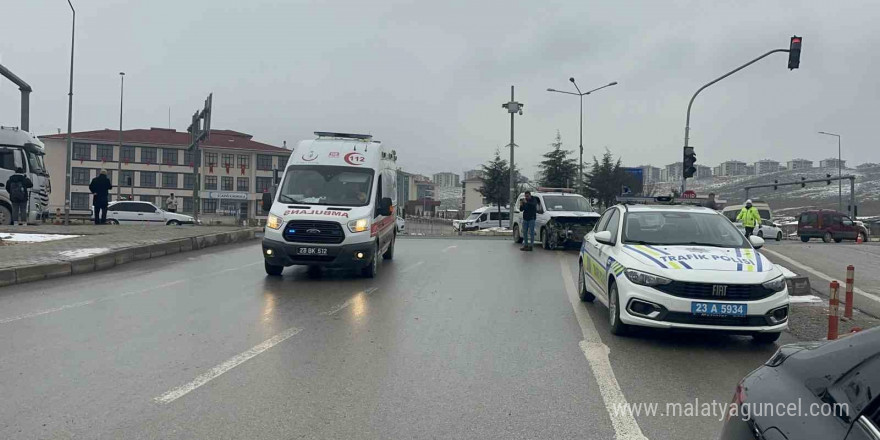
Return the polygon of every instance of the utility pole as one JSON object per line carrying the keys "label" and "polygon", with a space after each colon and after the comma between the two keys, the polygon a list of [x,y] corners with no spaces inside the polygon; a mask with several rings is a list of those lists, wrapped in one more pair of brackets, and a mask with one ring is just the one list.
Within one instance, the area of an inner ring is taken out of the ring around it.
{"label": "utility pole", "polygon": [[517,197],[515,183],[514,150],[515,149],[514,134],[514,117],[516,113],[522,114],[522,110],[524,104],[516,102],[514,96],[514,86],[511,86],[511,101],[502,105],[502,107],[508,110],[510,117],[510,159],[509,168],[510,172],[509,187],[509,221],[511,225],[514,217],[514,209],[516,197]]}
{"label": "utility pole", "polygon": [[75,31],[75,11],[70,0],[68,0],[72,13],[71,50],[70,73],[69,83],[68,122],[66,166],[65,195],[64,220],[64,225],[68,226],[69,222],[71,199],[71,172],[72,150],[72,108],[73,86],[74,53]]}
{"label": "utility pole", "polygon": [[212,92],[205,101],[204,108],[200,111],[197,110],[193,115],[191,124],[186,130],[191,133],[191,144],[187,149],[192,152],[193,170],[193,217],[197,224],[200,203],[199,202],[201,157],[200,154],[199,143],[207,139],[210,133],[212,108]]}
{"label": "utility pole", "polygon": [[121,85],[120,92],[120,103],[119,126],[119,151],[117,159],[117,172],[116,199],[119,200],[121,195],[121,186],[122,182],[121,177],[121,163],[122,165],[121,155],[123,143],[123,107],[124,85],[124,72],[120,72]]}

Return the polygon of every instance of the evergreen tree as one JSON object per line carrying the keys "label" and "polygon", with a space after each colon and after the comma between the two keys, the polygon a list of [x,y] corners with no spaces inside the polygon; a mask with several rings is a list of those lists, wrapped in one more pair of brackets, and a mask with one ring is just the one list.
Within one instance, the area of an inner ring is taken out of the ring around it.
{"label": "evergreen tree", "polygon": [[562,149],[563,145],[558,129],[555,139],[550,145],[553,148],[542,156],[546,159],[539,164],[542,174],[542,178],[539,184],[543,186],[558,188],[568,188],[576,185],[576,178],[578,170],[576,159],[567,157],[572,153],[571,150],[566,150]]}
{"label": "evergreen tree", "polygon": [[496,149],[494,158],[482,166],[483,172],[483,186],[477,190],[489,204],[497,205],[499,226],[502,227],[501,207],[507,205],[509,201],[510,168],[507,161],[500,157],[500,152]]}
{"label": "evergreen tree", "polygon": [[620,194],[621,188],[626,178],[624,171],[621,166],[621,162],[619,158],[615,161],[610,151],[606,147],[606,152],[603,154],[601,162],[594,156],[592,168],[587,174],[585,171],[586,191],[585,196],[595,199],[604,209],[615,203],[615,197]]}

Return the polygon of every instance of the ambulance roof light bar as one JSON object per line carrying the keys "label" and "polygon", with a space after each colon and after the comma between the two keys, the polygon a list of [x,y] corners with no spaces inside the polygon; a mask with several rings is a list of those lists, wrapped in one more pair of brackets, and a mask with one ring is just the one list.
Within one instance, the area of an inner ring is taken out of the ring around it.
{"label": "ambulance roof light bar", "polygon": [[372,135],[362,134],[341,133],[335,132],[327,132],[317,131],[313,133],[320,138],[322,137],[335,138],[354,139],[366,141],[372,141]]}

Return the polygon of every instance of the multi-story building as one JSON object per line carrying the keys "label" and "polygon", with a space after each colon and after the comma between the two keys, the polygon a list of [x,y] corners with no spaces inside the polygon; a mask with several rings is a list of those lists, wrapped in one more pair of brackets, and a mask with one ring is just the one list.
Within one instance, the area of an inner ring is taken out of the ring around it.
{"label": "multi-story building", "polygon": [[670,164],[665,167],[666,175],[665,182],[671,182],[680,181],[683,176],[683,166],[682,162],[677,162]]}
{"label": "multi-story building", "polygon": [[711,178],[713,175],[713,171],[711,167],[703,165],[695,164],[696,171],[693,178],[698,179]]}
{"label": "multi-story building", "polygon": [[[122,147],[119,146],[119,131],[109,129],[72,133],[71,190],[71,212],[84,214],[90,210],[91,196],[87,185],[102,169],[106,169],[114,187],[111,191],[111,201],[121,198],[148,201],[162,207],[168,196],[173,193],[182,201],[178,211],[192,214],[193,207],[194,170],[198,163],[187,148],[191,140],[191,134],[170,129],[153,128],[122,131]],[[274,183],[274,170],[283,170],[292,151],[252,140],[252,135],[230,130],[212,130],[209,137],[201,143],[200,190],[200,214],[204,220],[224,220],[230,217],[249,218],[266,217],[261,207],[262,192],[270,191]],[[51,175],[63,177],[54,179],[49,204],[50,211],[64,207],[66,187],[65,177],[66,133],[40,136],[46,147],[46,161]]]}
{"label": "multi-story building", "polygon": [[749,174],[748,170],[748,166],[745,162],[734,160],[730,160],[722,163],[716,168],[715,176],[740,176]]}
{"label": "multi-story building", "polygon": [[756,168],[754,164],[752,165],[747,165],[746,168],[746,175],[752,176],[756,174]]}
{"label": "multi-story building", "polygon": [[473,169],[464,172],[463,180],[465,180],[477,178],[482,178],[484,173],[482,169]]}
{"label": "multi-story building", "polygon": [[439,187],[460,187],[460,177],[458,174],[450,172],[441,172],[433,175],[433,182]]}
{"label": "multi-story building", "polygon": [[813,161],[804,159],[797,158],[787,162],[787,166],[788,170],[793,171],[804,170],[808,170],[813,168]]}
{"label": "multi-story building", "polygon": [[661,168],[648,165],[642,165],[638,167],[642,169],[644,183],[649,183],[661,181]]}
{"label": "multi-story building", "polygon": [[480,178],[470,178],[464,180],[462,183],[462,205],[463,215],[467,216],[473,211],[485,205],[485,201],[482,195],[479,191],[483,186],[483,180]]}
{"label": "multi-story building", "polygon": [[828,158],[820,161],[820,168],[838,168],[838,161],[841,168],[846,168],[846,161],[844,160],[840,161],[836,158]]}
{"label": "multi-story building", "polygon": [[778,172],[780,169],[780,162],[769,159],[765,159],[754,162],[755,172],[756,175],[760,175]]}

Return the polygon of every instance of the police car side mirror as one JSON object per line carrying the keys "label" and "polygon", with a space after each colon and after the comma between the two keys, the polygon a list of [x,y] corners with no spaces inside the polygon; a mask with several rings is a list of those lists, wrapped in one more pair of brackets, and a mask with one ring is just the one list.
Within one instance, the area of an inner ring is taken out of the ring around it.
{"label": "police car side mirror", "polygon": [[594,238],[597,242],[608,245],[613,245],[615,244],[612,239],[612,235],[610,231],[601,231],[594,234]]}
{"label": "police car side mirror", "polygon": [[765,242],[763,238],[753,235],[749,237],[749,240],[752,245],[755,249],[759,249],[764,246]]}
{"label": "police car side mirror", "polygon": [[266,192],[262,194],[262,207],[263,211],[267,212],[270,211],[272,206],[273,200],[272,194]]}

